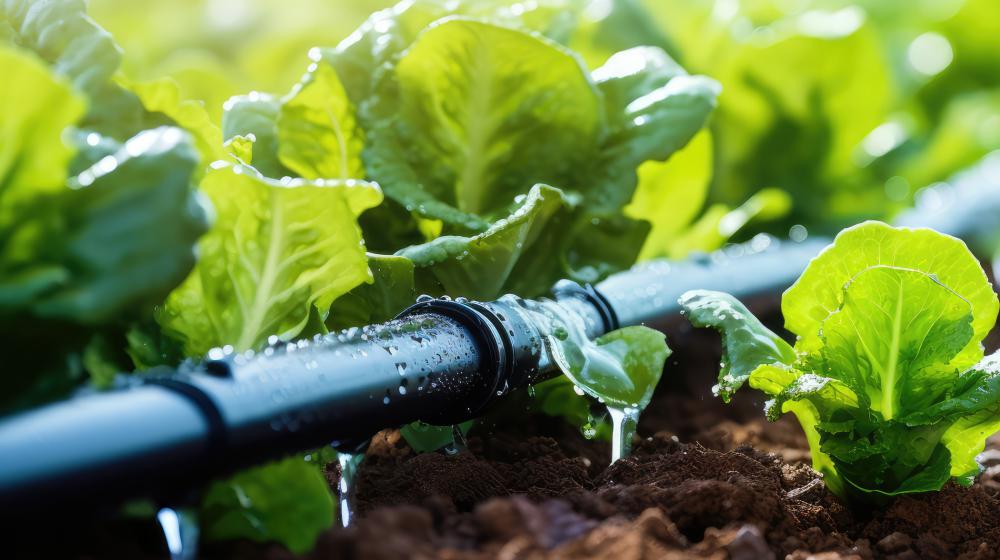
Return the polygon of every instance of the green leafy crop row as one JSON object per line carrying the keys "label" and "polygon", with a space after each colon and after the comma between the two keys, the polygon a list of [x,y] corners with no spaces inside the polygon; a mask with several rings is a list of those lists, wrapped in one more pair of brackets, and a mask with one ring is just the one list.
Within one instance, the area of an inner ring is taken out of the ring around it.
{"label": "green leafy crop row", "polygon": [[[871,3],[870,14],[827,1],[780,9],[765,0],[744,3],[554,0],[532,2],[413,0],[371,15],[354,33],[343,23],[382,2],[274,3],[260,19],[202,2],[93,2],[95,12],[130,46],[126,53],[86,12],[82,0],[0,1],[0,286],[0,410],[15,410],[63,395],[88,379],[108,386],[116,373],[199,358],[214,345],[256,350],[266,344],[389,319],[421,293],[493,299],[508,291],[529,297],[543,294],[560,277],[592,283],[641,259],[716,249],[754,220],[831,230],[860,216],[884,216],[908,199],[911,187],[938,180],[1000,144],[979,126],[996,102],[996,75],[983,46],[991,35],[988,0],[971,0],[949,18],[914,15],[902,32],[886,24],[910,3]],[[202,510],[209,537],[275,540],[302,552],[332,520],[332,499],[317,462],[294,458],[239,474],[208,489]],[[575,419],[587,417],[582,401],[562,398],[575,382],[591,395],[629,408],[645,406],[668,352],[660,335],[637,327],[610,334],[595,344],[571,338],[554,343],[568,376],[539,389],[543,410]],[[932,77],[915,77],[899,60],[916,30],[930,20],[954,48],[955,62]],[[578,367],[583,354],[608,366],[586,372]],[[779,358],[795,361],[774,339]]]}
{"label": "green leafy crop row", "polygon": [[[2,121],[0,306],[5,353],[19,375],[4,375],[4,408],[23,407],[65,393],[88,375],[99,384],[112,383],[114,373],[200,357],[212,347],[229,346],[239,351],[339,328],[387,320],[422,292],[491,299],[509,290],[528,296],[542,294],[560,277],[592,281],[633,264],[651,226],[625,214],[644,162],[665,160],[695,136],[714,107],[719,86],[709,78],[689,75],[658,47],[640,47],[618,53],[591,72],[576,54],[542,34],[559,15],[542,9],[514,15],[499,5],[415,1],[376,15],[338,48],[313,48],[306,74],[285,96],[254,92],[226,101],[219,126],[199,103],[184,100],[171,80],[132,81],[120,71],[120,48],[84,12],[82,3],[67,0],[47,3],[5,2],[0,25],[6,43],[0,49]],[[293,459],[248,471],[208,489],[203,508],[205,531],[211,537],[274,539],[302,551],[331,520],[332,500],[316,463]],[[602,358],[608,367],[577,383],[628,407],[643,407],[666,359],[662,335],[634,327],[592,345],[583,340],[557,346]],[[622,381],[639,369],[649,379],[632,386],[608,386],[607,374]],[[563,359],[578,377],[586,374],[572,353]],[[277,502],[274,488],[295,489]],[[645,348],[637,358],[630,349],[633,340]]]}
{"label": "green leafy crop row", "polygon": [[716,328],[724,335],[725,356],[716,391],[725,399],[745,383],[769,395],[766,411],[772,421],[786,412],[794,413],[808,436],[815,468],[826,475],[826,485],[842,496],[860,498],[937,490],[952,477],[967,486],[981,470],[975,458],[983,449],[986,438],[1000,429],[1000,370],[997,353],[984,359],[982,341],[996,322],[999,301],[979,264],[961,241],[926,229],[893,228],[878,222],[867,222],[843,231],[811,264],[781,299],[786,328],[797,336],[794,348],[761,324],[741,303],[723,292],[695,291],[682,295],[681,302],[692,324]]}

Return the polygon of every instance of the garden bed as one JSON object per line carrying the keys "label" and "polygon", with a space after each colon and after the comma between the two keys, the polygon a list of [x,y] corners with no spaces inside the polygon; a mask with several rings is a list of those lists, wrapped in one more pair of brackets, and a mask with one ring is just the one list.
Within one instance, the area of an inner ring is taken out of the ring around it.
{"label": "garden bed", "polygon": [[[444,453],[413,454],[395,431],[382,432],[373,442],[359,476],[356,506],[359,516],[354,527],[324,532],[310,558],[633,558],[694,557],[748,559],[763,558],[996,558],[1000,551],[1000,437],[994,436],[987,448],[986,471],[971,489],[950,484],[941,492],[898,498],[884,510],[850,510],[827,491],[809,464],[808,445],[795,420],[788,416],[775,423],[765,422],[752,392],[744,392],[728,407],[710,396],[719,349],[717,334],[674,327],[670,340],[674,351],[658,393],[642,417],[633,455],[608,468],[608,444],[585,439],[566,423],[541,416],[525,417],[521,424],[496,427],[482,424],[470,433],[468,450],[452,456]],[[207,549],[211,557],[292,558],[282,547],[242,542]],[[334,489],[339,476],[333,464],[327,474]],[[986,345],[993,351],[1000,341],[996,331]]]}

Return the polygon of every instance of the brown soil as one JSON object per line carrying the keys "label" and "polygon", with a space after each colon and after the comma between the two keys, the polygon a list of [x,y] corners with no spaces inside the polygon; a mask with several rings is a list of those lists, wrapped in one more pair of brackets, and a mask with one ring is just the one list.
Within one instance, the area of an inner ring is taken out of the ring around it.
{"label": "brown soil", "polygon": [[[852,511],[827,491],[821,479],[809,467],[808,446],[797,424],[789,417],[771,425],[760,417],[761,404],[750,391],[726,407],[709,395],[718,357],[718,337],[709,332],[673,329],[670,340],[675,351],[656,397],[643,416],[632,456],[608,467],[608,444],[587,440],[566,425],[542,416],[524,416],[518,425],[493,426],[486,421],[471,433],[468,449],[452,457],[443,453],[413,454],[395,431],[382,432],[372,443],[357,481],[356,523],[348,529],[335,528],[321,535],[310,558],[437,558],[460,559],[503,558],[583,558],[620,560],[650,558],[814,559],[855,558],[1000,558],[1000,435],[989,442],[986,471],[971,489],[949,485],[942,492],[899,498],[880,511]],[[212,547],[207,553],[213,557],[284,559],[294,557],[280,546],[238,543]],[[328,474],[333,488],[339,477],[334,464]]]}

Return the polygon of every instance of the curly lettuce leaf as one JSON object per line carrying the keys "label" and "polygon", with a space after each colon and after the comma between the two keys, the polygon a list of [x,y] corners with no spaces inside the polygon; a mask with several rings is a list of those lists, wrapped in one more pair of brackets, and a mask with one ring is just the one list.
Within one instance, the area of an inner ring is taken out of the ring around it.
{"label": "curly lettuce leaf", "polygon": [[267,177],[278,178],[293,176],[308,179],[359,179],[366,176],[360,153],[364,144],[364,133],[356,119],[355,108],[349,99],[335,70],[323,57],[321,49],[312,49],[309,54],[312,61],[307,72],[288,94],[282,97],[256,92],[230,98],[224,105],[222,134],[227,143],[241,138],[252,141],[249,159],[242,158],[244,162],[254,161],[253,166]]}
{"label": "curly lettuce leaf", "polygon": [[[987,437],[1000,428],[1000,369],[996,355],[976,363],[982,356],[981,340],[996,322],[997,300],[980,266],[960,241],[929,230],[912,230],[871,222],[847,230],[811,264],[785,296],[786,322],[799,328],[795,348],[773,356],[768,343],[772,334],[747,312],[734,313],[731,295],[707,292],[688,292],[680,300],[695,325],[719,328],[726,342],[724,363],[740,363],[740,373],[749,372],[749,384],[771,396],[766,408],[771,419],[787,411],[796,414],[809,440],[816,469],[827,475],[827,482],[837,494],[868,500],[875,496],[938,490],[950,477],[967,484],[980,471],[974,457],[983,449]],[[755,334],[745,346],[728,342],[747,330]]]}
{"label": "curly lettuce leaf", "polygon": [[546,0],[516,4],[516,9],[506,0],[478,0],[474,2],[455,2],[447,0],[409,0],[372,14],[358,29],[333,49],[322,49],[324,58],[329,57],[344,81],[344,85],[353,102],[362,105],[372,94],[388,64],[413,43],[419,33],[433,22],[449,16],[463,16],[477,18],[507,27],[539,33],[556,41],[565,34],[566,28],[575,22],[575,14],[582,6],[574,0]]}
{"label": "curly lettuce leaf", "polygon": [[982,357],[981,341],[995,322],[1000,304],[980,264],[961,240],[926,229],[895,228],[879,222],[867,222],[842,230],[830,246],[813,259],[802,275],[785,293],[781,301],[786,328],[800,337],[800,346],[811,350],[820,343],[820,326],[829,314],[843,304],[845,286],[854,275],[871,266],[882,265],[911,269],[933,275],[945,286],[970,303],[972,310],[973,335],[961,353],[970,366]]}
{"label": "curly lettuce leaf", "polygon": [[312,60],[309,71],[303,79],[282,102],[277,119],[278,157],[282,164],[298,176],[310,179],[341,179],[360,178],[365,176],[361,155],[363,144],[363,133],[356,120],[354,107],[348,99],[335,70],[322,59],[318,48],[309,52]]}
{"label": "curly lettuce leaf", "polygon": [[48,62],[55,73],[66,78],[80,91],[92,98],[99,97],[121,64],[121,51],[110,35],[86,14],[86,3],[81,0],[57,0],[41,3],[30,0],[6,0],[0,13],[0,22],[6,23],[11,30],[13,43],[31,50]]}
{"label": "curly lettuce leaf", "polygon": [[163,78],[156,80],[141,82],[129,82],[123,79],[123,87],[136,94],[147,111],[161,113],[167,116],[191,135],[200,156],[201,164],[206,166],[217,160],[227,159],[228,154],[223,145],[221,130],[211,119],[203,103],[196,101],[182,98],[178,84],[170,78]]}
{"label": "curly lettuce leaf", "polygon": [[[664,160],[694,137],[713,108],[718,85],[705,77],[689,76],[661,50],[642,47],[619,53],[590,76],[573,53],[538,36],[478,21],[453,17],[434,22],[395,60],[387,63],[369,101],[359,104],[369,137],[366,162],[370,176],[387,187],[387,195],[423,216],[441,220],[456,232],[483,231],[493,219],[506,213],[512,199],[537,183],[552,184],[582,197],[584,207],[598,215],[617,213],[630,200],[637,181],[636,168],[647,159]],[[343,65],[344,53],[331,55],[331,60],[345,76],[352,71]],[[507,65],[510,56],[531,64]]]}
{"label": "curly lettuce leaf", "polygon": [[298,334],[306,324],[313,309],[324,319],[333,300],[362,283],[372,281],[356,216],[381,202],[381,192],[376,185],[357,181],[271,181],[247,166],[219,162],[213,165],[202,182],[202,190],[212,201],[217,213],[216,225],[199,243],[201,259],[190,277],[168,297],[157,318],[166,331],[183,341],[186,354],[198,356],[214,346],[230,344],[239,349],[257,348],[272,334],[286,340]]}

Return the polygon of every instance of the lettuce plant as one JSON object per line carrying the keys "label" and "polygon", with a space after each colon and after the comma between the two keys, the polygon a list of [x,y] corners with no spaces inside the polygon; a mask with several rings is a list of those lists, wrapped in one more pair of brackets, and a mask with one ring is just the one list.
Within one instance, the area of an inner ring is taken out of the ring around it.
{"label": "lettuce plant", "polygon": [[718,329],[722,333],[725,355],[716,392],[726,400],[745,383],[769,396],[765,412],[772,421],[784,413],[795,413],[809,440],[815,468],[825,475],[828,487],[842,496],[871,498],[940,489],[950,478],[969,485],[981,469],[975,459],[989,436],[1000,428],[1000,355],[985,357],[981,342],[997,320],[998,299],[980,265],[960,240],[926,229],[894,228],[878,222],[867,222],[840,232],[833,244],[816,257],[781,300],[786,328],[797,336],[794,348],[761,324],[741,303],[723,292],[693,291],[683,295],[680,302],[693,325]]}
{"label": "lettuce plant", "polygon": [[[58,45],[46,45],[42,52],[0,43],[0,184],[0,345],[8,365],[0,379],[0,409],[24,406],[67,392],[89,374],[96,379],[123,368],[124,325],[146,313],[188,274],[195,262],[194,243],[207,227],[206,212],[190,184],[198,159],[188,135],[177,127],[158,127],[131,135],[123,126],[98,123],[107,91],[96,87],[98,67],[91,74],[56,56]],[[14,37],[29,48],[40,27],[74,20],[74,12],[51,14],[59,5],[47,5],[26,15],[15,10],[8,21],[0,16],[0,26],[14,24]],[[88,26],[82,25],[81,45],[89,44]],[[44,341],[44,351],[25,352],[26,347],[38,350],[39,341]]]}
{"label": "lettuce plant", "polygon": [[[231,345],[237,350],[256,349],[269,340],[283,340],[390,319],[420,292],[491,300],[510,290],[526,297],[545,293],[559,277],[593,282],[634,262],[651,226],[623,212],[638,184],[637,168],[646,162],[662,162],[686,145],[702,126],[715,105],[718,87],[710,78],[689,75],[662,50],[644,46],[615,54],[593,72],[583,66],[577,54],[543,35],[557,15],[541,6],[518,15],[500,3],[416,0],[378,14],[337,48],[312,48],[304,77],[285,95],[252,92],[227,101],[219,131],[163,83],[127,85],[143,102],[189,127],[204,158],[218,160],[203,171],[199,187],[216,208],[216,225],[198,242],[201,257],[192,274],[168,296],[155,317],[166,336],[182,345],[184,354],[196,358],[213,346]],[[267,508],[246,507],[240,498],[248,487],[270,487],[292,475],[314,480],[313,465],[265,465],[213,486],[205,511],[208,536],[280,540],[299,549],[328,524],[322,517],[294,527],[271,524]],[[620,397],[630,409],[644,406],[662,368],[667,346],[651,331],[632,329],[608,336],[601,373],[618,376],[635,393]],[[431,448],[452,433],[412,427],[404,432],[417,448]],[[304,509],[322,509],[329,495],[314,485],[298,498]],[[615,402],[613,388],[598,387],[606,402]],[[599,371],[578,364],[576,374]]]}

